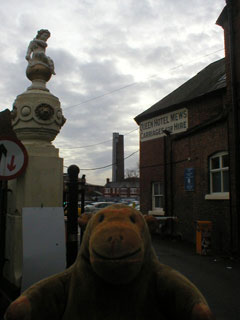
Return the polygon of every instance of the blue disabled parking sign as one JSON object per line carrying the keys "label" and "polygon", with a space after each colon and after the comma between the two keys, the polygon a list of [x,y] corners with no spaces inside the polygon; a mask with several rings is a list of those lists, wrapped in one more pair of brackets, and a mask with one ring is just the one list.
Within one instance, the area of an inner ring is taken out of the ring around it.
{"label": "blue disabled parking sign", "polygon": [[184,187],[185,191],[194,191],[195,187],[195,168],[185,168],[184,171]]}

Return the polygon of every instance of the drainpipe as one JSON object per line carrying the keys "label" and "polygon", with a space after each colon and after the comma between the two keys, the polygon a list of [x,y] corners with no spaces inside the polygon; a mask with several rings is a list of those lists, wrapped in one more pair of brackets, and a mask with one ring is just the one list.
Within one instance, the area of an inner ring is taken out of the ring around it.
{"label": "drainpipe", "polygon": [[164,145],[164,184],[165,202],[164,200],[165,206],[165,211],[167,217],[168,215],[168,182],[167,165],[167,137],[165,136],[163,137]]}
{"label": "drainpipe", "polygon": [[[233,232],[233,216],[232,201],[231,197],[232,193],[232,186],[230,182],[229,184],[229,192],[230,196],[229,203],[230,221],[230,247],[232,251],[234,247]],[[229,133],[230,135],[229,121],[227,121],[227,125],[228,139],[228,151],[229,149],[230,144],[230,140]],[[231,165],[229,168],[229,175],[232,176],[232,174]]]}
{"label": "drainpipe", "polygon": [[[168,216],[173,216],[173,189],[172,172],[172,145],[171,132],[167,130],[163,130],[163,132],[167,137],[169,141],[169,162],[170,168],[169,172],[170,190],[170,211],[168,207]],[[166,166],[167,168],[167,165]]]}

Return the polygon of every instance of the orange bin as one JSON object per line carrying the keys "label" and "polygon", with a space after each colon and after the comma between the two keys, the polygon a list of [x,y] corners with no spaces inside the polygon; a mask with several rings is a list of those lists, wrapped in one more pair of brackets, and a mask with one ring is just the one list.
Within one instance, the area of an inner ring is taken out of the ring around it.
{"label": "orange bin", "polygon": [[211,249],[211,240],[212,222],[210,221],[197,221],[196,238],[196,252],[197,254],[206,255],[210,253]]}

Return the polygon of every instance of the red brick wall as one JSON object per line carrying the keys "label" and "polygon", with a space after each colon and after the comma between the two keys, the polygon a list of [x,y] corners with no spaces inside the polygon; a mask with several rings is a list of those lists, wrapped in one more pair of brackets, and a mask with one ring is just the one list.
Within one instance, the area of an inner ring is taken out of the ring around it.
{"label": "red brick wall", "polygon": [[[213,223],[213,247],[217,247],[223,249],[229,245],[229,200],[205,200],[205,195],[209,193],[208,158],[214,153],[228,150],[228,145],[227,122],[223,121],[206,128],[197,131],[180,139],[175,139],[177,135],[171,136],[172,144],[172,160],[169,155],[170,149],[170,141],[168,137],[165,137],[166,143],[166,156],[167,168],[164,165],[164,137],[144,142],[140,144],[140,186],[141,212],[146,213],[152,209],[151,204],[151,188],[152,182],[160,181],[164,183],[164,170],[167,169],[167,192],[168,215],[176,215],[179,219],[178,231],[182,234],[184,238],[192,242],[195,242],[196,226],[196,220],[211,220]],[[189,128],[195,127],[218,115],[222,112],[224,104],[224,89],[216,95],[199,99],[187,105],[188,111]],[[184,190],[184,168],[195,168],[195,190],[189,192]],[[170,159],[172,162],[172,182],[170,171]]]}
{"label": "red brick wall", "polygon": [[[174,204],[174,214],[179,217],[179,231],[183,234],[185,238],[191,241],[195,241],[196,223],[197,220],[210,220],[213,224],[213,234],[212,239],[213,243],[213,247],[223,250],[229,246],[230,234],[229,200],[205,200],[205,195],[209,193],[209,183],[208,162],[209,156],[215,153],[228,150],[228,143],[227,124],[224,122],[201,131],[196,134],[188,136],[183,139],[175,141],[173,144],[173,182]],[[184,168],[195,168],[195,186],[194,191],[184,191]]]}
{"label": "red brick wall", "polygon": [[151,198],[152,191],[151,187],[153,182],[159,182],[164,181],[164,147],[163,138],[158,138],[160,139],[156,139],[144,142],[140,144],[140,189],[141,209],[142,213],[148,213],[148,211],[152,209]]}

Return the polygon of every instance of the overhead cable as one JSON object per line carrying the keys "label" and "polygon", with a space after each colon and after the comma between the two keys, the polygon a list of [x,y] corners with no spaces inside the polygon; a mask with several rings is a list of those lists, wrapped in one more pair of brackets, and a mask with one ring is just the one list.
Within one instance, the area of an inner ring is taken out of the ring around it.
{"label": "overhead cable", "polygon": [[[109,167],[110,167],[116,164],[117,163],[114,163],[100,167],[94,168],[88,169],[90,168],[81,168],[80,166],[80,170],[83,171],[90,171],[102,169]],[[138,150],[136,151],[124,158],[124,160],[125,160],[131,157],[138,152],[140,151]]]}
{"label": "overhead cable", "polygon": [[[108,139],[110,140],[107,140],[97,143],[89,145],[74,147],[68,147],[62,148],[62,147],[60,148],[64,150],[68,149],[66,150],[73,149],[78,149],[91,147],[102,144],[112,141],[114,140],[112,139]],[[133,132],[139,129],[137,128],[133,130],[130,130],[132,131],[126,133],[125,135],[124,133],[124,136],[128,135]]]}
{"label": "overhead cable", "polygon": [[[140,83],[141,82],[135,82],[131,83],[113,90],[105,93],[88,99],[78,103],[78,104],[73,105],[65,107],[64,110],[67,110],[78,106],[92,101],[96,100],[105,96],[113,94],[121,90],[125,89],[129,87],[134,86]],[[186,64],[182,64],[175,67],[169,69],[169,71],[172,71],[184,66],[188,65],[203,58],[224,50],[224,48],[222,48],[215,51],[202,56],[193,60],[189,61],[190,62]],[[150,79],[158,76],[158,73],[147,78],[146,81]]]}

